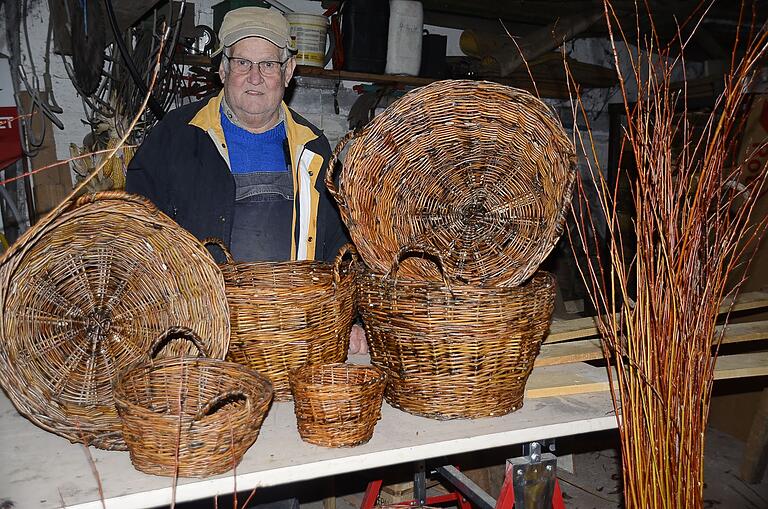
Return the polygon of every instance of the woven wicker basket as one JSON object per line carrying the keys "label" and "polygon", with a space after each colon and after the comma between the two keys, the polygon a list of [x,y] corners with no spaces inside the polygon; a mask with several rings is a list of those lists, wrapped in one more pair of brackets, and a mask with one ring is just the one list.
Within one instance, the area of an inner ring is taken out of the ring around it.
{"label": "woven wicker basket", "polygon": [[[337,191],[330,170],[325,183],[338,202],[344,220],[363,261],[376,273],[386,273],[400,247],[415,242],[442,253],[449,276],[459,282],[493,286],[514,286],[528,279],[554,246],[562,232],[565,211],[570,202],[575,173],[575,152],[560,124],[544,103],[522,90],[488,82],[446,80],[411,91],[391,105],[353,138],[345,157]],[[401,278],[440,280],[434,265],[420,261],[401,267]],[[349,134],[335,148],[336,157],[351,138]]]}
{"label": "woven wicker basket", "polygon": [[[470,418],[503,415],[522,407],[525,385],[541,343],[548,330],[554,303],[555,285],[551,274],[539,272],[529,281],[518,287],[478,287],[455,284],[398,280],[399,259],[425,249],[405,247],[399,254],[388,277],[358,269],[359,308],[365,324],[373,364],[382,368],[388,377],[385,399],[392,405],[413,414],[439,419]],[[432,257],[439,262],[439,254]]]}
{"label": "woven wicker basket", "polygon": [[[205,339],[210,356],[224,358],[229,340],[228,312],[222,275],[210,255],[192,236],[142,198],[118,192],[83,196],[56,216],[44,219],[21,239],[0,269],[0,383],[21,414],[37,425],[75,442],[82,442],[106,449],[125,449],[113,400],[113,387],[118,371],[137,360],[149,359],[149,348],[156,337],[173,325],[184,324]],[[166,356],[192,351],[185,343],[164,350]]]}
{"label": "woven wicker basket", "polygon": [[[235,467],[256,439],[272,398],[271,384],[265,377],[239,364],[210,358],[185,356],[139,362],[125,369],[120,375],[115,387],[115,403],[123,425],[123,433],[133,465],[142,472],[161,476],[205,477],[225,472]],[[199,339],[189,330],[176,330],[174,334],[182,333],[199,346]]]}
{"label": "woven wicker basket", "polygon": [[304,441],[314,444],[329,447],[349,447],[363,444],[370,440],[380,415],[382,400],[386,379],[384,372],[373,366],[343,364],[342,363],[309,365],[290,371],[290,385],[294,398],[299,434]]}
{"label": "woven wicker basket", "polygon": [[290,370],[308,363],[331,363],[344,361],[348,352],[350,331],[355,317],[355,285],[350,263],[343,260],[347,253],[357,256],[352,245],[343,246],[333,263],[313,261],[261,262],[234,262],[226,247],[218,239],[207,239],[203,242],[218,245],[225,253],[228,262],[220,266],[224,277],[230,312],[231,338],[228,359],[243,364],[267,376],[273,383],[275,400],[289,400],[291,396],[288,375]]}

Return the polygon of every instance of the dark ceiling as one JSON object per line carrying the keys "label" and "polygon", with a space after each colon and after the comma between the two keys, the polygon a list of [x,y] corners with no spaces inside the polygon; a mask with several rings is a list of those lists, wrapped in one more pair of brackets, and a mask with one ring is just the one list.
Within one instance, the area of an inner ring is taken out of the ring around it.
{"label": "dark ceiling", "polygon": [[[695,35],[686,51],[688,58],[699,60],[720,59],[730,55],[737,27],[746,30],[753,21],[758,26],[768,20],[768,0],[753,0],[743,3],[738,0],[718,0],[711,2],[684,0],[649,0],[636,2],[632,0],[613,0],[612,5],[625,30],[636,38],[636,29],[639,24],[641,37],[650,32],[646,6],[651,13],[661,42],[668,43],[676,38],[678,25],[686,35],[704,15],[702,25]],[[588,18],[598,12],[604,12],[603,0],[421,0],[424,7],[424,23],[461,29],[472,29],[488,32],[503,32],[505,27],[511,34],[523,37],[542,28],[555,26],[559,20],[567,20],[571,23],[580,17]],[[598,20],[579,36],[604,37],[607,33],[605,16],[600,16]],[[338,2],[323,0],[323,5],[329,6]],[[639,15],[635,14],[639,5]]]}

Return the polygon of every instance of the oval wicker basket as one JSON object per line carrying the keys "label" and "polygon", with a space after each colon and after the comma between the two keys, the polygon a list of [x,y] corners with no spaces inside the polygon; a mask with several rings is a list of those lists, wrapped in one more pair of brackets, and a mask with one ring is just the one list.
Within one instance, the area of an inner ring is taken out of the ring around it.
{"label": "oval wicker basket", "polygon": [[347,253],[357,256],[352,245],[343,246],[333,263],[318,261],[254,262],[234,262],[231,255],[219,239],[205,239],[204,243],[215,244],[223,250],[228,261],[220,266],[224,277],[230,313],[231,337],[228,359],[252,368],[266,376],[272,381],[275,400],[289,400],[291,396],[288,375],[290,370],[308,363],[332,363],[345,361],[349,344],[349,335],[355,316],[355,285],[351,264],[343,260]]}
{"label": "oval wicker basket", "polygon": [[374,428],[380,416],[382,400],[387,375],[380,369],[372,366],[336,363],[334,364],[311,364],[292,370],[290,374],[290,384],[294,399],[294,405],[299,434],[304,441],[314,444],[329,447],[351,447],[368,442],[373,434]]}
{"label": "oval wicker basket", "polygon": [[[120,370],[134,361],[149,359],[149,348],[156,337],[173,325],[184,324],[205,339],[210,356],[224,358],[229,342],[229,320],[223,278],[213,259],[197,240],[143,198],[115,191],[82,197],[52,218],[47,218],[26,235],[0,268],[0,383],[20,413],[39,426],[71,440],[106,449],[125,449],[113,400],[113,385]],[[186,344],[166,348],[164,355],[176,355],[191,351]]]}
{"label": "oval wicker basket", "polygon": [[[122,371],[114,388],[115,404],[123,425],[123,433],[134,467],[143,472],[160,476],[205,477],[222,473],[234,468],[247,450],[256,440],[272,398],[271,383],[263,376],[239,364],[210,358],[185,356],[138,362]],[[200,340],[190,331],[185,329],[184,334],[195,342]]]}
{"label": "oval wicker basket", "polygon": [[[448,275],[459,282],[493,286],[514,286],[530,278],[561,236],[565,212],[570,201],[575,174],[575,151],[559,122],[543,102],[524,91],[489,82],[446,80],[415,89],[395,102],[352,138],[351,134],[341,140],[335,150],[336,159],[348,141],[353,139],[344,159],[337,191],[333,181],[333,171],[327,173],[326,184],[340,206],[340,211],[363,261],[376,273],[385,273],[401,246],[415,242],[442,253]],[[440,280],[434,265],[416,259],[401,268],[400,275],[405,278]]]}
{"label": "oval wicker basket", "polygon": [[[388,376],[385,398],[391,405],[413,414],[439,419],[472,418],[503,415],[522,407],[525,386],[541,344],[548,330],[554,304],[555,286],[553,276],[540,271],[520,287],[479,287],[438,282],[420,282],[397,279],[400,258],[426,249],[406,247],[399,254],[389,275],[381,276],[361,269],[357,272],[359,308],[364,322],[373,364],[382,368]],[[439,254],[430,257],[439,262]]]}

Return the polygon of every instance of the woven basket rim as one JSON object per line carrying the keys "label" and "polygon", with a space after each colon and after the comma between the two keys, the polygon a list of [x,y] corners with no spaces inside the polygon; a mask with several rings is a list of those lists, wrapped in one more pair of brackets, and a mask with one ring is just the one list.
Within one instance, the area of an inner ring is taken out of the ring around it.
{"label": "woven basket rim", "polygon": [[126,407],[160,415],[153,411],[131,399],[123,396],[123,385],[134,377],[148,376],[157,371],[177,367],[182,364],[189,365],[207,365],[236,370],[249,379],[248,385],[258,386],[258,400],[251,402],[253,406],[258,406],[264,402],[272,399],[272,384],[268,378],[244,365],[225,360],[205,357],[180,356],[156,359],[149,361],[139,361],[135,362],[121,371],[114,386],[115,402]]}
{"label": "woven basket rim", "polygon": [[[208,304],[209,321],[213,324],[214,308],[218,307],[228,318],[228,309],[225,297],[223,277],[211,256],[200,246],[198,240],[175,223],[146,198],[121,191],[109,191],[83,195],[58,209],[42,221],[33,226],[33,230],[2,257],[2,277],[8,284],[0,290],[0,300],[7,309],[19,276],[24,274],[30,262],[40,263],[49,254],[45,240],[60,227],[81,222],[90,225],[96,224],[95,218],[105,217],[107,208],[111,222],[123,222],[129,218],[152,231],[163,232],[165,243],[183,244],[185,253],[190,255],[189,263],[200,266],[211,284],[218,286],[219,280],[221,293],[211,294]],[[38,382],[41,376],[39,371],[23,371],[11,365],[8,369],[9,355],[7,345],[2,354],[6,374],[0,377],[0,383],[16,409],[33,424],[76,443],[83,442],[105,449],[125,449],[113,398],[101,398],[94,403],[79,403],[73,399],[52,394]],[[229,340],[229,319],[208,341],[215,355],[225,356]],[[10,319],[6,314],[0,321],[0,334],[6,337],[14,332],[7,326]],[[148,252],[158,253],[157,245],[153,242],[148,247]],[[117,373],[113,373],[109,381],[113,387]],[[124,362],[117,365],[117,372],[127,366]],[[100,238],[82,237],[99,243]],[[192,293],[185,293],[184,298],[192,298]],[[220,295],[221,301],[213,304]]]}
{"label": "woven basket rim", "polygon": [[[341,387],[363,387],[380,383],[386,379],[386,374],[381,368],[371,365],[352,364],[344,363],[321,363],[316,364],[309,364],[289,370],[289,379],[307,389],[320,389],[338,386]],[[309,383],[306,378],[315,373],[326,371],[349,371],[365,373],[371,373],[375,375],[361,383]]]}
{"label": "woven basket rim", "polygon": [[[411,112],[418,111],[428,118],[424,132],[428,148],[435,149],[442,145],[429,140],[451,139],[449,135],[437,136],[431,130],[472,132],[472,120],[463,121],[469,112],[449,122],[444,113],[452,100],[457,104],[471,102],[479,92],[500,104],[509,104],[509,110],[494,116],[489,110],[474,114],[476,118],[509,124],[518,110],[530,118],[526,128],[503,139],[533,139],[529,136],[533,131],[547,137],[542,143],[548,150],[537,151],[538,156],[525,175],[547,175],[548,193],[527,189],[519,193],[546,209],[533,219],[540,221],[538,236],[517,235],[514,228],[508,225],[490,228],[472,241],[463,241],[455,256],[448,257],[450,269],[448,276],[453,280],[514,286],[527,279],[551,251],[561,236],[576,177],[576,159],[574,146],[550,106],[526,91],[487,81],[461,80],[441,80],[411,91],[396,101],[361,130],[350,133],[341,140],[334,151],[334,162],[341,161],[340,155],[346,144],[350,142],[336,187],[330,170],[326,176],[327,187],[336,200],[353,239],[357,243],[366,262],[380,270],[385,268],[394,249],[403,242],[412,242],[424,238],[449,254],[455,246],[444,236],[450,233],[449,227],[436,226],[436,234],[430,234],[427,220],[409,221],[403,210],[419,209],[442,199],[448,204],[457,202],[458,197],[473,196],[470,192],[439,198],[432,194],[419,194],[423,188],[402,187],[402,180],[412,166],[421,178],[439,182],[440,165],[432,162],[417,165],[414,156],[426,157],[421,149],[414,154],[413,146],[418,144],[408,140],[409,130],[396,127],[403,124],[415,125],[419,117]],[[397,197],[404,202],[401,208],[385,205],[367,186],[376,186],[379,193],[384,189],[389,198],[391,188],[399,189]],[[407,271],[414,277],[434,277],[428,268],[418,265]],[[403,230],[379,227],[379,220],[383,225],[408,224]],[[444,220],[449,224],[459,223],[460,211]],[[448,164],[458,168],[469,159],[459,157]],[[486,242],[498,242],[496,251],[488,250]],[[367,211],[375,209],[385,216],[375,217]],[[522,156],[507,149],[506,154],[513,154],[518,161]],[[482,140],[492,140],[493,136],[485,135]],[[371,163],[370,158],[387,162]],[[483,258],[475,259],[480,252]]]}

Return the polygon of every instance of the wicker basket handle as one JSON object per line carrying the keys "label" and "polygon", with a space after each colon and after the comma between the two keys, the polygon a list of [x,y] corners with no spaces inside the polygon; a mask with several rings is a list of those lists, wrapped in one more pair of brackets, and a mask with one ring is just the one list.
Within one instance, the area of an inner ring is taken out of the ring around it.
{"label": "wicker basket handle", "polygon": [[194,417],[191,426],[196,422],[212,412],[210,411],[215,408],[224,401],[238,397],[244,399],[250,412],[251,401],[247,394],[243,390],[237,389],[224,392],[211,398],[197,413]]}
{"label": "wicker basket handle", "polygon": [[162,333],[159,337],[155,339],[150,348],[150,357],[154,359],[162,349],[161,347],[172,337],[179,337],[187,340],[193,344],[198,350],[201,356],[205,357],[209,357],[209,354],[200,337],[193,331],[187,327],[177,326],[171,326]]}
{"label": "wicker basket handle", "polygon": [[337,188],[334,181],[334,176],[337,165],[340,166],[339,156],[348,142],[360,135],[360,131],[350,131],[340,139],[333,151],[325,177],[326,188],[336,201],[340,209],[342,209],[345,213],[347,210],[347,206],[346,201]]}
{"label": "wicker basket handle", "polygon": [[231,253],[222,240],[216,237],[208,237],[202,240],[202,244],[205,246],[210,245],[214,245],[220,248],[223,252],[225,256],[227,263],[235,263]]}
{"label": "wicker basket handle", "polygon": [[400,264],[407,258],[420,254],[425,258],[423,255],[428,255],[433,257],[439,270],[443,282],[451,294],[453,293],[450,283],[444,268],[444,262],[440,253],[434,248],[415,243],[409,243],[400,248],[396,255],[391,268],[385,277],[394,279],[396,281]]}
{"label": "wicker basket handle", "polygon": [[141,205],[150,207],[153,209],[158,209],[151,201],[144,197],[139,195],[127,193],[123,191],[115,190],[109,191],[102,191],[94,193],[90,193],[79,196],[74,202],[72,206],[74,208],[82,207],[81,206],[103,200],[118,200],[134,202]]}
{"label": "wicker basket handle", "polygon": [[355,247],[352,243],[347,243],[341,247],[338,253],[335,258],[333,268],[333,275],[335,284],[339,284],[341,280],[340,270],[343,259],[347,254],[350,254],[354,262],[359,261],[359,255]]}

